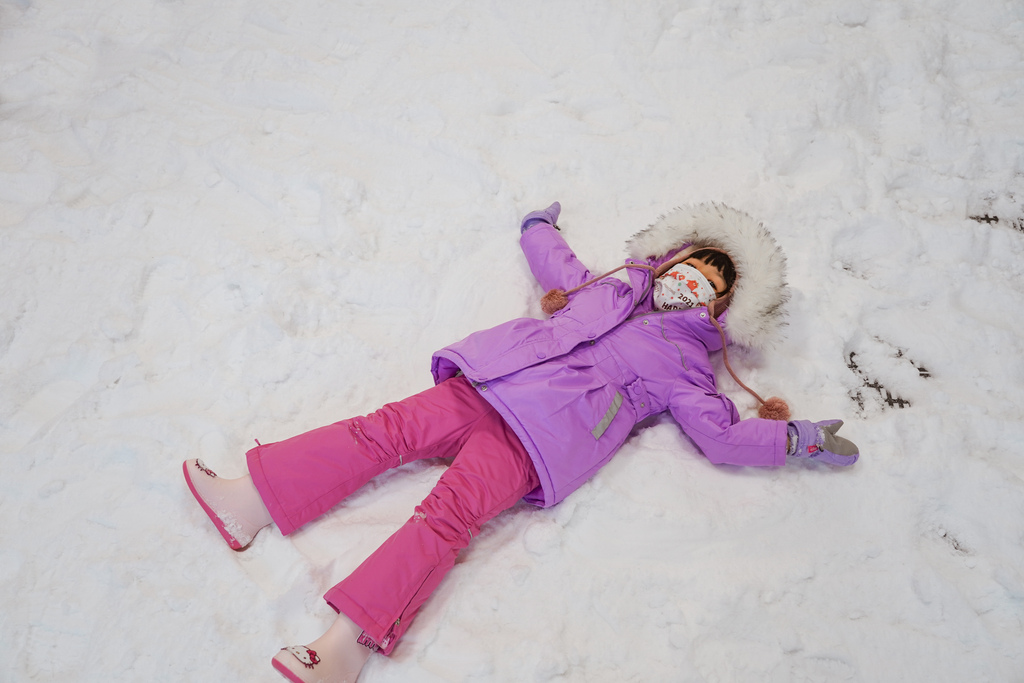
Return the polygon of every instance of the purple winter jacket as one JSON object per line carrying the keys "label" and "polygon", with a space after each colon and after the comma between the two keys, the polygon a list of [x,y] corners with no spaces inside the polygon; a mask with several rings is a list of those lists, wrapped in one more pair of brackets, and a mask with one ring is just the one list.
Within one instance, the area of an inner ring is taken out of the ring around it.
{"label": "purple winter jacket", "polygon": [[[733,403],[718,391],[709,354],[722,348],[721,339],[705,308],[677,311],[655,311],[652,302],[653,273],[645,269],[627,269],[629,284],[609,276],[571,295],[567,306],[545,320],[521,318],[478,332],[433,354],[432,373],[438,384],[461,371],[515,431],[532,459],[542,485],[524,499],[544,507],[555,504],[577,489],[615,454],[641,419],[668,410],[708,459],[717,464],[776,466],[786,463],[786,423],[756,418],[741,420]],[[747,216],[718,205],[705,205],[692,209],[680,209],[661,220],[673,224],[660,235],[651,233],[659,223],[632,239],[633,251],[673,244],[653,257],[633,258],[626,261],[658,266],[690,242],[727,249],[740,272],[730,309],[719,318],[734,341],[730,316],[746,314],[743,293],[755,293],[759,283],[746,281],[758,271],[758,242],[735,244],[717,234],[732,235],[738,220]],[[533,273],[543,289],[576,287],[592,277],[554,227],[540,222],[524,232],[520,243]],[[767,335],[765,317],[777,316],[786,295],[781,275],[772,281],[778,290],[755,316],[763,319],[742,326],[741,335]],[[768,239],[778,261],[782,255],[759,223],[755,237]],[[744,252],[754,250],[752,267],[745,264]],[[694,215],[705,222],[693,227]]]}

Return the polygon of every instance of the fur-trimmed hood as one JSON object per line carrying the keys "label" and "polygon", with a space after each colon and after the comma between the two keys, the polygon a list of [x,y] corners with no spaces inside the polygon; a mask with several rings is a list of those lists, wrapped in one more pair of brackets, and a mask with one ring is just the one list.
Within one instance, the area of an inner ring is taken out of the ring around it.
{"label": "fur-trimmed hood", "polygon": [[654,258],[659,264],[688,246],[719,248],[729,254],[738,272],[728,310],[724,317],[724,326],[731,341],[748,348],[765,349],[777,342],[784,324],[784,306],[790,297],[785,278],[785,257],[768,230],[748,214],[718,203],[707,203],[699,205],[679,207],[669,212],[627,241],[629,257],[646,260]]}

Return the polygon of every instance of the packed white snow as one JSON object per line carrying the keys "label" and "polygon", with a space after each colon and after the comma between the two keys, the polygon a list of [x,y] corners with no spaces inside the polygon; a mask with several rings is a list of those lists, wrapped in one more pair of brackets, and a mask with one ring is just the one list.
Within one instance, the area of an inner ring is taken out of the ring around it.
{"label": "packed white snow", "polygon": [[[0,12],[0,681],[274,681],[270,659],[280,647],[314,640],[334,617],[321,597],[405,520],[445,467],[435,460],[384,474],[325,517],[287,538],[267,529],[244,554],[230,551],[184,486],[180,462],[197,455],[223,476],[242,476],[247,448],[367,411],[430,386],[429,354],[477,329],[540,312],[540,294],[517,247],[521,215],[560,199],[563,235],[596,272],[621,263],[625,239],[675,205],[716,200],[755,215],[773,232],[788,255],[793,294],[786,341],[764,355],[735,351],[733,362],[748,385],[787,398],[798,418],[843,418],[863,457],[849,470],[799,461],[774,470],[711,466],[668,417],[636,433],[610,464],[564,503],[545,511],[522,504],[499,517],[474,541],[390,658],[373,655],[360,681],[1011,681],[1024,665],[1024,4],[997,0],[731,0],[428,2],[4,0]],[[751,416],[755,406],[726,375],[721,386]]]}

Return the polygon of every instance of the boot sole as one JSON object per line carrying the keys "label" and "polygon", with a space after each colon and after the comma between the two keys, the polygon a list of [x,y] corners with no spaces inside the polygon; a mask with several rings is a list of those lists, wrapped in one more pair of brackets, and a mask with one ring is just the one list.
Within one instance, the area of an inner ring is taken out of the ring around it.
{"label": "boot sole", "polygon": [[272,664],[275,669],[293,683],[305,683],[301,678],[297,677],[295,673],[290,670],[286,665],[280,662],[276,657],[272,659]]}

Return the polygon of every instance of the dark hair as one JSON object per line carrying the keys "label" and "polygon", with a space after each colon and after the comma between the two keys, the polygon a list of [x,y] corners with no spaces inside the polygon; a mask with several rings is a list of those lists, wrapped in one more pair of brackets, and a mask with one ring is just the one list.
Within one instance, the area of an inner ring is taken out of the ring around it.
{"label": "dark hair", "polygon": [[688,258],[694,258],[699,260],[710,266],[717,268],[721,273],[726,285],[726,292],[730,291],[736,279],[736,269],[730,257],[724,252],[713,249],[702,248],[692,253]]}

